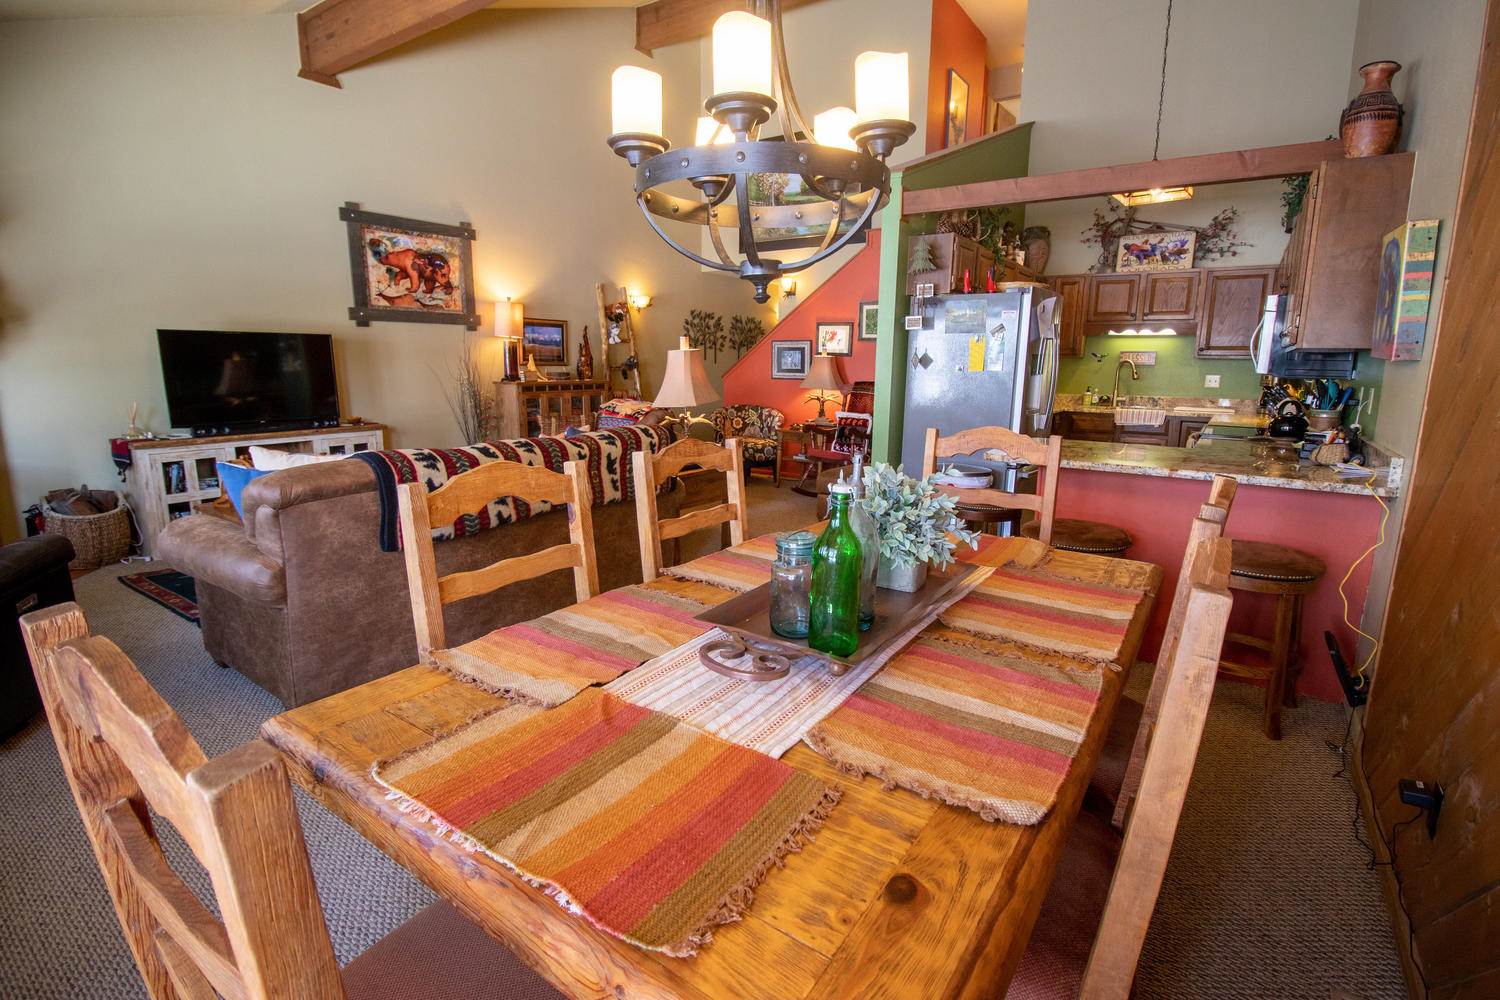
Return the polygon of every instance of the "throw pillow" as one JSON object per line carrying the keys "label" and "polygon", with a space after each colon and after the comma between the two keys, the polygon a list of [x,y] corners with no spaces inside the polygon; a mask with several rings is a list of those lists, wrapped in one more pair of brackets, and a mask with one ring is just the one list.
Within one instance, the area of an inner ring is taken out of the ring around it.
{"label": "throw pillow", "polygon": [[218,462],[217,467],[222,489],[233,505],[237,514],[243,519],[242,497],[243,490],[250,481],[268,473],[271,470],[261,470],[234,463]]}
{"label": "throw pillow", "polygon": [[251,446],[249,450],[252,464],[255,469],[261,471],[273,471],[301,466],[341,460],[347,456],[341,455],[325,455],[294,453],[258,446]]}

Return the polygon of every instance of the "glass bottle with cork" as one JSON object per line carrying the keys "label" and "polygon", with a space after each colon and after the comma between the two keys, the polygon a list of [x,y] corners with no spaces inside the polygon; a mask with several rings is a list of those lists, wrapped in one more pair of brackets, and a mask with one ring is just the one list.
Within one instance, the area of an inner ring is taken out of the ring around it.
{"label": "glass bottle with cork", "polygon": [[861,575],[863,568],[863,553],[859,539],[850,522],[850,510],[853,499],[853,487],[844,481],[829,486],[829,525],[818,538],[813,550],[808,643],[812,649],[840,656],[852,656],[858,645]]}

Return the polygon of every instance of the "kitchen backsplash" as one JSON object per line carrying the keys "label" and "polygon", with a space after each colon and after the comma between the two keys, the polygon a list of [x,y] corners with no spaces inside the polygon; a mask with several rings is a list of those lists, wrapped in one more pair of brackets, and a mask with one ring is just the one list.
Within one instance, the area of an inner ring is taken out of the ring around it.
{"label": "kitchen backsplash", "polygon": [[[1201,359],[1196,357],[1196,340],[1188,336],[1138,337],[1097,336],[1085,338],[1084,358],[1063,358],[1060,366],[1058,393],[1081,394],[1090,384],[1099,393],[1107,394],[1112,390],[1116,365],[1122,351],[1156,351],[1156,366],[1140,368],[1140,381],[1130,382],[1128,369],[1122,376],[1121,393],[1139,395],[1198,396],[1243,399],[1258,397],[1260,390],[1259,377],[1248,359]],[[1204,388],[1204,377],[1216,374],[1220,376],[1219,389]],[[1102,362],[1095,361],[1092,351],[1105,356]]]}

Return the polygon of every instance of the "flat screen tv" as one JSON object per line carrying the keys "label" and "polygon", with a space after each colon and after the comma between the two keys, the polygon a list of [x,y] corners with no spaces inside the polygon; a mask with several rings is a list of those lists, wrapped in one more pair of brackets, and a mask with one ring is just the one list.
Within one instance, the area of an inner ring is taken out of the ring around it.
{"label": "flat screen tv", "polygon": [[329,426],[338,424],[339,410],[331,335],[178,330],[157,330],[171,426],[202,432],[227,433],[268,426]]}

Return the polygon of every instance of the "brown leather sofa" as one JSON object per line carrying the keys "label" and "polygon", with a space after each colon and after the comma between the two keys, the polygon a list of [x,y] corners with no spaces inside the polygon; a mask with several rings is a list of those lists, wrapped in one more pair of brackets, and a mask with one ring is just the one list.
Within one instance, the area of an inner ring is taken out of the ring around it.
{"label": "brown leather sofa", "polygon": [[[278,471],[252,480],[243,491],[244,522],[201,512],[174,521],[159,538],[159,558],[195,578],[205,650],[220,664],[236,668],[292,708],[417,663],[418,658],[402,552],[383,552],[378,545],[379,508],[374,474],[362,461],[339,461]],[[527,620],[574,602],[572,571],[560,571],[445,607],[445,630],[450,644],[466,642],[500,626]],[[502,558],[529,553],[567,541],[566,510],[555,511],[435,545],[439,574],[478,568]],[[594,508],[593,517],[601,587],[606,590],[641,581],[634,502],[613,502]],[[681,491],[660,496],[659,516],[676,516]]]}

